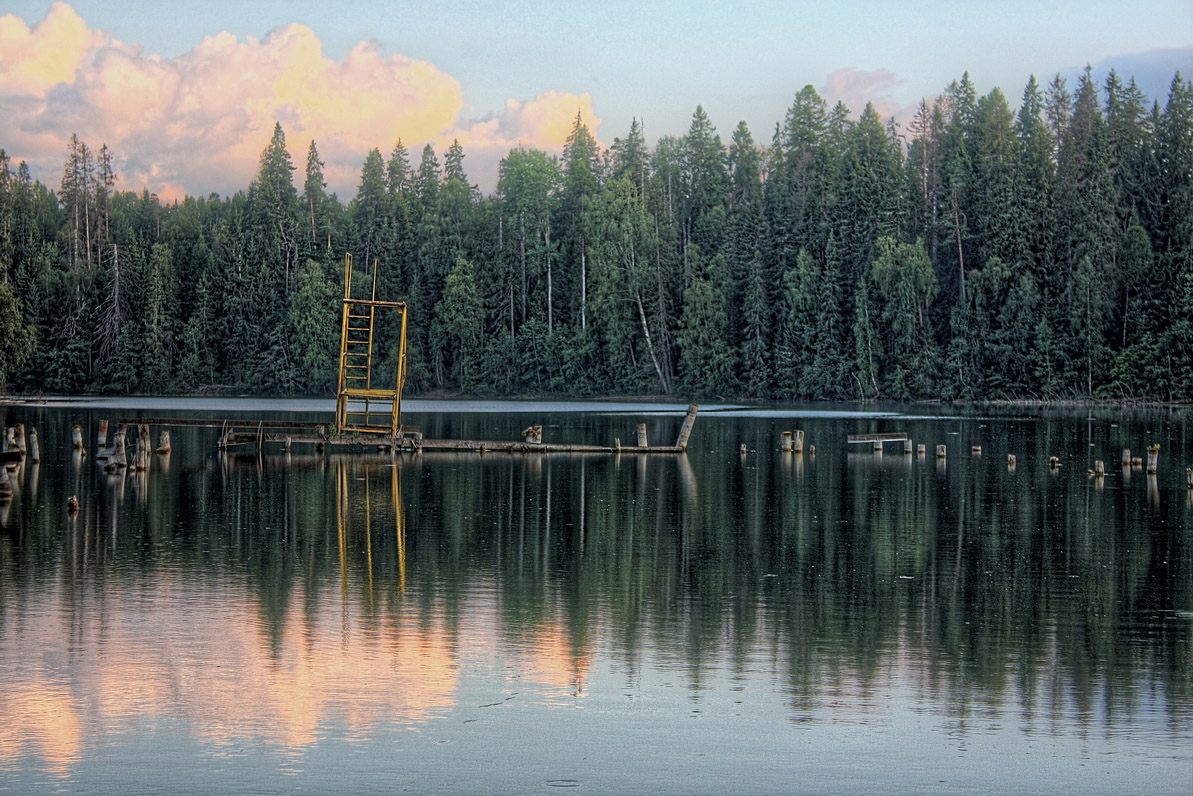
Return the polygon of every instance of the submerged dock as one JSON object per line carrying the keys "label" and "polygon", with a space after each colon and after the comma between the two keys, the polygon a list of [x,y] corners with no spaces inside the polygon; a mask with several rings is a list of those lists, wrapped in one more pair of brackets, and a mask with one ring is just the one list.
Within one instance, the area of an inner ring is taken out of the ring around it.
{"label": "submerged dock", "polygon": [[376,449],[414,452],[425,451],[462,451],[514,453],[518,454],[551,453],[601,454],[618,453],[647,454],[666,453],[677,454],[685,452],[698,410],[698,405],[690,404],[686,412],[676,442],[672,445],[648,445],[644,426],[639,424],[635,445],[622,445],[618,439],[611,445],[542,442],[542,427],[535,424],[524,431],[522,441],[434,439],[424,438],[416,426],[401,426],[397,435],[338,431],[334,425],[310,421],[177,418],[154,417],[120,418],[117,422],[123,426],[220,428],[218,445],[221,450],[237,446],[254,446],[260,451],[266,443],[284,444],[288,449],[291,444],[312,444],[319,448],[326,446],[365,446]]}

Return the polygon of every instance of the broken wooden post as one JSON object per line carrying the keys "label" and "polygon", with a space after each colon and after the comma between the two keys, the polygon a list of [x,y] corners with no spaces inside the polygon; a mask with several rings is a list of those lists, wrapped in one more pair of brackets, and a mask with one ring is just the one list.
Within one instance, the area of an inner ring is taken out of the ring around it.
{"label": "broken wooden post", "polygon": [[1105,477],[1105,468],[1103,460],[1095,460],[1093,474],[1098,477]]}
{"label": "broken wooden post", "polygon": [[36,463],[40,462],[40,453],[38,433],[37,434],[36,428],[31,428],[29,435],[29,450],[31,462]]}
{"label": "broken wooden post", "polygon": [[648,447],[646,424],[640,422],[637,426],[637,443],[638,447]]}
{"label": "broken wooden post", "polygon": [[292,439],[289,435],[285,439],[285,452],[290,453],[291,451]]}
{"label": "broken wooden post", "polygon": [[5,427],[4,432],[3,442],[0,446],[0,450],[6,451],[15,449],[15,427]]}
{"label": "broken wooden post", "polygon": [[698,409],[698,405],[693,403],[689,405],[687,412],[679,433],[675,447],[685,450],[696,416]]}
{"label": "broken wooden post", "polygon": [[810,445],[809,448],[809,454],[810,458],[815,458],[816,450],[814,445]]}
{"label": "broken wooden post", "polygon": [[530,444],[541,444],[542,440],[542,426],[538,424],[533,424],[521,432],[525,443]]}
{"label": "broken wooden post", "polygon": [[24,424],[19,423],[14,428],[14,442],[13,447],[20,453],[22,457],[26,457],[27,453]]}
{"label": "broken wooden post", "polygon": [[1016,456],[1013,454],[1008,454],[1007,459],[1008,467],[1010,470],[1014,470],[1016,466]]}
{"label": "broken wooden post", "polygon": [[1147,447],[1147,474],[1156,474],[1157,472],[1158,456],[1160,448],[1159,444],[1154,444]]}
{"label": "broken wooden post", "polygon": [[1055,456],[1051,456],[1049,460],[1049,464],[1050,470],[1057,470],[1059,467],[1059,458]]}
{"label": "broken wooden post", "polygon": [[1132,457],[1131,461],[1131,465],[1133,469],[1142,468],[1143,461],[1141,457]]}
{"label": "broken wooden post", "polygon": [[72,446],[75,450],[79,450],[85,455],[86,452],[84,447],[83,438],[83,432],[81,426],[75,425],[72,429]]}
{"label": "broken wooden post", "polygon": [[883,444],[882,440],[875,439],[872,444],[872,450],[876,453],[881,453],[883,450]]}
{"label": "broken wooden post", "polygon": [[926,444],[917,444],[917,456],[921,458],[926,456]]}
{"label": "broken wooden post", "polygon": [[111,445],[108,460],[108,464],[103,468],[107,472],[112,472],[127,466],[126,447],[126,430],[124,424],[120,423]]}
{"label": "broken wooden post", "polygon": [[[616,438],[614,440],[616,452],[620,454],[621,448],[620,438]],[[527,440],[528,442],[531,440]]]}
{"label": "broken wooden post", "polygon": [[740,449],[740,455],[744,458],[747,454],[747,445],[745,444],[741,444]]}
{"label": "broken wooden post", "polygon": [[938,444],[936,447],[936,459],[946,459],[946,446],[942,444]]}
{"label": "broken wooden post", "polygon": [[99,423],[96,443],[97,447],[96,458],[105,458],[109,451],[107,440],[109,420],[100,420]]}
{"label": "broken wooden post", "polygon": [[793,445],[793,452],[802,455],[804,443],[804,430],[796,430],[795,433]]}
{"label": "broken wooden post", "polygon": [[792,452],[793,448],[793,440],[792,442],[793,432],[789,431],[781,431],[780,450],[783,452]]}
{"label": "broken wooden post", "polygon": [[1186,471],[1188,487],[1189,489],[1193,490],[1193,468],[1187,468]]}
{"label": "broken wooden post", "polygon": [[903,452],[906,455],[911,455],[913,452],[913,441],[909,438],[905,440],[904,439]]}
{"label": "broken wooden post", "polygon": [[973,455],[981,455],[982,451],[981,446],[975,445],[971,447],[971,451]]}
{"label": "broken wooden post", "polygon": [[[158,454],[169,454],[172,450],[170,435],[169,430],[163,430],[160,434],[158,447],[155,452]],[[288,443],[287,445],[287,451],[289,448]]]}
{"label": "broken wooden post", "polygon": [[1123,449],[1122,456],[1122,467],[1130,467],[1131,463],[1131,454],[1130,449]]}

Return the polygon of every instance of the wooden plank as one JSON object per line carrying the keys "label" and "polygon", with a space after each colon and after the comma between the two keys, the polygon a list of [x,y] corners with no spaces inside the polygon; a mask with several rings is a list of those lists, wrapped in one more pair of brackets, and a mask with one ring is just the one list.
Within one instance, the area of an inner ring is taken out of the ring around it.
{"label": "wooden plank", "polygon": [[909,439],[907,432],[889,432],[887,433],[881,433],[849,435],[846,441],[850,444],[880,441],[899,441]]}

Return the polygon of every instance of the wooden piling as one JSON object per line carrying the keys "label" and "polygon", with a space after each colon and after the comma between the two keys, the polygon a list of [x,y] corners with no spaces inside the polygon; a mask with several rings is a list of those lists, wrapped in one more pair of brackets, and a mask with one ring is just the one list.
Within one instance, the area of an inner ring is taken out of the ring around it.
{"label": "wooden piling", "polygon": [[1131,460],[1131,467],[1134,469],[1138,468],[1142,468],[1143,462],[1141,457],[1133,457]]}
{"label": "wooden piling", "polygon": [[973,455],[981,455],[982,451],[981,446],[975,445],[971,447],[971,451]]}
{"label": "wooden piling", "polygon": [[[158,446],[155,452],[158,454],[169,454],[172,450],[170,435],[169,430],[164,430],[160,433]],[[287,450],[289,450],[289,446],[287,443]]]}
{"label": "wooden piling", "polygon": [[677,439],[675,447],[685,450],[696,416],[698,409],[698,405],[693,403],[689,405],[688,409]]}
{"label": "wooden piling", "polygon": [[789,431],[781,431],[780,448],[781,452],[793,452],[793,440],[792,442],[793,432]]}
{"label": "wooden piling", "polygon": [[1122,456],[1122,467],[1130,467],[1131,463],[1131,453],[1130,449],[1123,449]]}
{"label": "wooden piling", "polygon": [[814,445],[810,445],[809,448],[809,454],[810,458],[815,458],[816,450]]}
{"label": "wooden piling", "polygon": [[793,442],[793,451],[798,454],[802,454],[804,445],[804,430],[796,430]]}
{"label": "wooden piling", "polygon": [[947,450],[945,445],[939,443],[936,447],[936,459],[945,459]]}
{"label": "wooden piling", "polygon": [[637,443],[638,447],[648,447],[646,424],[644,423],[638,423],[636,428],[637,434]]}
{"label": "wooden piling", "polygon": [[1094,467],[1094,475],[1100,477],[1105,477],[1105,468],[1103,460],[1095,460]]}
{"label": "wooden piling", "polygon": [[97,458],[100,458],[102,453],[108,448],[107,438],[108,434],[109,420],[99,420],[96,444],[97,444]]}
{"label": "wooden piling", "polygon": [[917,445],[917,456],[921,458],[926,457],[926,445],[921,443]]}
{"label": "wooden piling", "polygon": [[1193,490],[1193,468],[1187,468],[1186,471],[1188,488]]}
{"label": "wooden piling", "polygon": [[15,427],[5,427],[4,432],[3,442],[0,446],[0,450],[7,451],[15,449]]}
{"label": "wooden piling", "polygon": [[913,451],[913,443],[910,438],[905,440],[904,439],[903,452],[906,455],[912,455]]}
{"label": "wooden piling", "polygon": [[740,449],[740,455],[744,458],[747,454],[747,445],[745,444],[741,444]]}
{"label": "wooden piling", "polygon": [[79,450],[85,455],[86,452],[84,447],[83,438],[83,432],[81,426],[75,425],[72,429],[72,446],[75,450]]}
{"label": "wooden piling", "polygon": [[1049,464],[1050,470],[1055,470],[1059,469],[1059,458],[1055,456],[1051,456],[1049,460]]}
{"label": "wooden piling", "polygon": [[1158,458],[1160,448],[1159,444],[1154,444],[1147,447],[1147,474],[1157,474]]}
{"label": "wooden piling", "polygon": [[0,466],[0,502],[8,501],[13,496],[14,492],[6,468]]}
{"label": "wooden piling", "polygon": [[874,440],[872,444],[872,450],[877,453],[881,453],[883,450],[883,444],[881,440]]}
{"label": "wooden piling", "polygon": [[109,472],[127,467],[126,444],[126,430],[123,424],[119,424],[117,431],[112,441],[108,462],[104,469]]}
{"label": "wooden piling", "polygon": [[34,463],[40,462],[40,451],[38,434],[36,428],[31,428],[29,434],[29,447],[30,461]]}
{"label": "wooden piling", "polygon": [[1007,458],[1008,468],[1012,470],[1016,467],[1016,456],[1013,454],[1008,454]]}
{"label": "wooden piling", "polygon": [[25,429],[24,424],[19,423],[14,428],[14,449],[18,451],[24,458],[27,454],[25,434]]}
{"label": "wooden piling", "polygon": [[542,444],[542,428],[541,424],[534,424],[521,432],[525,443],[530,444]]}

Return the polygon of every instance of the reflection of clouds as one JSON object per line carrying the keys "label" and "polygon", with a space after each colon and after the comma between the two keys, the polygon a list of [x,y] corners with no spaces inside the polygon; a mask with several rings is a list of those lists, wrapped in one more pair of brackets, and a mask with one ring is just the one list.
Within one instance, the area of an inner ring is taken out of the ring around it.
{"label": "reflection of clouds", "polygon": [[27,679],[18,687],[7,687],[0,689],[0,714],[6,718],[0,724],[0,760],[17,759],[31,752],[44,760],[44,770],[52,775],[63,776],[69,774],[70,767],[80,758],[82,732],[78,707],[66,688],[55,682],[52,677],[39,666],[33,665],[26,668]]}
{"label": "reflection of clouds", "polygon": [[186,588],[173,577],[163,574],[132,596],[118,591],[95,615],[103,616],[73,640],[68,687],[47,667],[29,664],[21,651],[50,646],[62,635],[61,620],[49,612],[39,612],[10,625],[0,643],[0,661],[8,672],[0,689],[0,714],[13,718],[0,726],[0,759],[15,759],[32,752],[42,759],[48,772],[63,773],[79,758],[84,741],[81,726],[95,727],[97,734],[153,719],[182,718],[204,742],[218,744],[253,739],[294,750],[315,744],[320,726],[335,722],[353,734],[366,733],[384,723],[415,724],[439,714],[455,705],[457,685],[455,655],[442,612],[410,622],[394,621],[383,633],[355,626],[346,632],[335,605],[339,589],[327,589],[320,597],[327,607],[318,620],[289,609],[277,635],[285,641],[275,647],[260,629],[258,606],[252,601]]}

